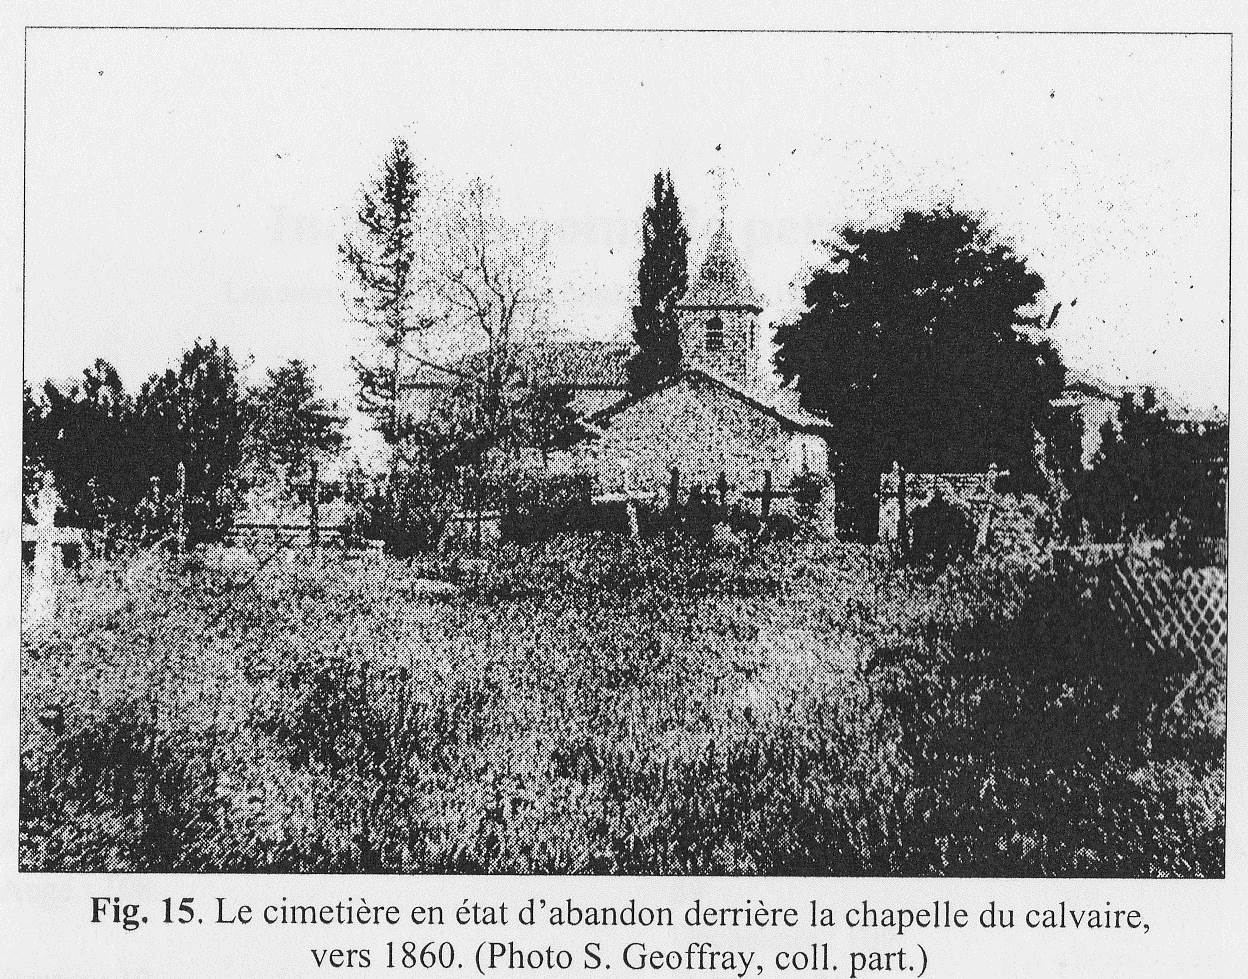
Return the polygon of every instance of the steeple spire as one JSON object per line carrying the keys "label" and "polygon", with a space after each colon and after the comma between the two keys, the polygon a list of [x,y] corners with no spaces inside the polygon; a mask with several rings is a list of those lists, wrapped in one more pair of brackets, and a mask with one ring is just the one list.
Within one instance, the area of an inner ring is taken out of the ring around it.
{"label": "steeple spire", "polygon": [[746,308],[761,312],[761,306],[727,226],[725,215],[721,213],[719,225],[709,242],[698,273],[679,305],[684,307],[723,308]]}
{"label": "steeple spire", "polygon": [[728,228],[722,197],[720,220],[707,245],[698,272],[676,307],[680,323],[682,356],[685,363],[699,368],[746,389],[753,389],[759,383],[760,359],[758,319],[761,306]]}

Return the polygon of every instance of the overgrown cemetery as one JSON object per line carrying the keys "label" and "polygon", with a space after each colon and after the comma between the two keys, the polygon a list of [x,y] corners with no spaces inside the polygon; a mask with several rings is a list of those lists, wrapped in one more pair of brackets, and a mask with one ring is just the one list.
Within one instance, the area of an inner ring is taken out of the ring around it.
{"label": "overgrown cemetery", "polygon": [[332,404],[303,360],[256,372],[214,340],[201,340],[135,389],[102,360],[73,380],[27,386],[24,406],[21,862],[33,870],[1205,876],[1224,872],[1227,420],[1154,388],[1116,386],[1069,370],[1043,332],[1059,314],[1038,272],[972,217],[949,210],[904,211],[888,226],[838,229],[838,249],[806,279],[801,314],[767,324],[725,214],[693,251],[669,174],[658,174],[645,212],[632,329],[625,338],[564,340],[543,331],[542,237],[504,218],[485,183],[431,204],[407,145],[397,142],[361,195],[357,220],[341,242],[356,402]]}

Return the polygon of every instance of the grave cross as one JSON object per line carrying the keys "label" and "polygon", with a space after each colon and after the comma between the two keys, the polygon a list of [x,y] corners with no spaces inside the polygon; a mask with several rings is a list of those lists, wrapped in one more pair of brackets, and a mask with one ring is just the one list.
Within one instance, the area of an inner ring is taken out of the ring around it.
{"label": "grave cross", "polygon": [[34,516],[37,524],[32,528],[23,527],[23,540],[35,543],[35,549],[30,588],[26,608],[26,621],[32,625],[48,620],[55,615],[57,598],[58,548],[72,543],[81,545],[83,541],[82,530],[78,528],[54,526],[55,516],[61,505],[60,498],[49,479],[40,492]]}

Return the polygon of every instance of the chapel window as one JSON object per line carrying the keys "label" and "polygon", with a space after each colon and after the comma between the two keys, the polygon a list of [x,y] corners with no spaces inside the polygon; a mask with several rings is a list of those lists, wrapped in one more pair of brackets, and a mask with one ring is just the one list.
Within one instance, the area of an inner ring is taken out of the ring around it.
{"label": "chapel window", "polygon": [[722,350],[724,347],[724,324],[720,317],[716,316],[707,321],[706,330],[706,348],[709,350]]}

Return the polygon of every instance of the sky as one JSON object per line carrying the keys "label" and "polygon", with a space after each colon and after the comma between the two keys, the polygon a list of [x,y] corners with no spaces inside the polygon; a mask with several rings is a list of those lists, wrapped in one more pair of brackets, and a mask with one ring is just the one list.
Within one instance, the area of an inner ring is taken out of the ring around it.
{"label": "sky", "polygon": [[28,40],[25,369],[28,381],[72,377],[98,356],[115,363],[129,387],[171,364],[196,337],[215,337],[247,360],[252,376],[293,356],[313,363],[330,397],[351,404],[348,358],[360,340],[345,312],[338,246],[361,192],[394,137],[404,137],[432,174],[451,185],[484,176],[514,220],[539,222],[550,232],[551,329],[568,338],[622,336],[633,296],[641,216],[656,169],[670,169],[694,241],[693,261],[719,218],[720,202],[771,324],[801,308],[801,286],[840,227],[889,221],[901,210],[946,205],[980,214],[1046,281],[1045,307],[1063,303],[1052,333],[1069,365],[1114,382],[1163,384],[1195,406],[1227,407],[1229,139],[1228,38],[1222,37],[823,34],[119,31],[33,31]]}

